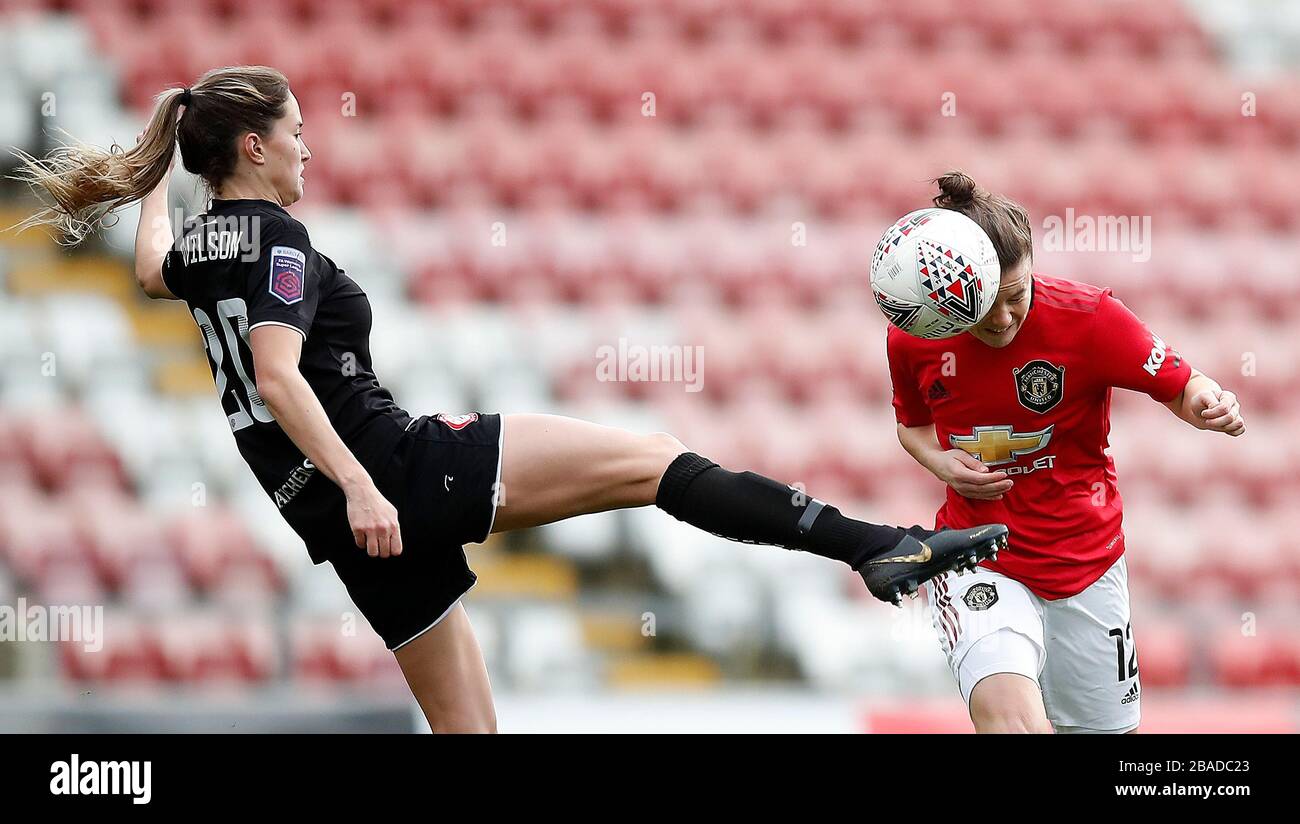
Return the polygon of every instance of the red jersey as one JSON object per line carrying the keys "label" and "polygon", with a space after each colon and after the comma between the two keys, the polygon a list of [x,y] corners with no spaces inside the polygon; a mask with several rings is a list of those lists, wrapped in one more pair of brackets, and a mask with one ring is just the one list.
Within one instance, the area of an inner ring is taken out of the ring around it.
{"label": "red jersey", "polygon": [[1191,375],[1190,366],[1106,289],[1034,273],[1031,308],[1011,344],[999,350],[967,334],[944,340],[922,340],[890,327],[887,344],[896,419],[907,428],[935,424],[938,441],[944,449],[962,448],[994,471],[1006,471],[1015,483],[999,502],[966,499],[950,487],[935,520],[938,527],[965,528],[991,522],[1005,522],[1010,530],[1009,549],[982,565],[1021,582],[1046,600],[1073,596],[1095,582],[1123,554],[1122,507],[1113,460],[1107,453],[1111,388],[1139,390],[1164,403],[1179,396]]}

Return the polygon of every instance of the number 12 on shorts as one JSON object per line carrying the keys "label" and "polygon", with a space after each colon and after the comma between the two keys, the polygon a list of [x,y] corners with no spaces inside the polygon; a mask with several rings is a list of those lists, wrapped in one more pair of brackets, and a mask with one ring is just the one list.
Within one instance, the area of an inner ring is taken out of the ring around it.
{"label": "number 12 on shorts", "polygon": [[[1108,635],[1115,638],[1117,651],[1117,678],[1120,683],[1138,675],[1138,670],[1135,647],[1132,643],[1131,622],[1123,629],[1117,628],[1110,630]],[[1126,644],[1128,648],[1127,667],[1125,652]]]}

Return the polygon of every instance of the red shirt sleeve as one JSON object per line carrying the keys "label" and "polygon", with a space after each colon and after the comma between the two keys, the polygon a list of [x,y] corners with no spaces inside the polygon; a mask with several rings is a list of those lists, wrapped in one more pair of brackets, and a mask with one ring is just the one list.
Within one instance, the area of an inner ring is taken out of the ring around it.
{"label": "red shirt sleeve", "polygon": [[892,404],[895,411],[896,420],[905,427],[927,426],[933,422],[930,410],[922,395],[916,378],[911,368],[905,349],[904,343],[898,337],[907,334],[890,328],[887,338],[887,353],[893,392]]}
{"label": "red shirt sleeve", "polygon": [[1097,311],[1093,339],[1099,369],[1106,385],[1143,392],[1160,402],[1170,401],[1181,393],[1191,376],[1191,368],[1181,354],[1148,328],[1131,310],[1107,291],[1102,297]]}

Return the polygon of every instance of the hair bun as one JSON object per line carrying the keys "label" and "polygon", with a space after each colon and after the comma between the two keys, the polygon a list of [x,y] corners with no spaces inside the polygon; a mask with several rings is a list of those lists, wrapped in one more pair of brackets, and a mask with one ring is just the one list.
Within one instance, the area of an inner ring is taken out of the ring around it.
{"label": "hair bun", "polygon": [[968,207],[974,203],[980,191],[974,180],[963,172],[954,170],[946,173],[932,181],[938,185],[940,192],[933,200],[933,204],[937,207],[958,210]]}

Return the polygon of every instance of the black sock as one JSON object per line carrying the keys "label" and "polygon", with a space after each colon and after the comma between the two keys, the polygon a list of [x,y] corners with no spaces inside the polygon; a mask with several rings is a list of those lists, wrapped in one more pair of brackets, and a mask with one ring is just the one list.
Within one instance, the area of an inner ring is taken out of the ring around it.
{"label": "black sock", "polygon": [[660,482],[656,504],[675,518],[720,536],[741,542],[767,544],[806,551],[843,562],[853,567],[894,547],[907,533],[923,537],[931,532],[918,526],[907,529],[872,524],[845,517],[836,508],[802,494],[791,487],[751,472],[733,473],[696,454],[684,452],[671,463]]}

